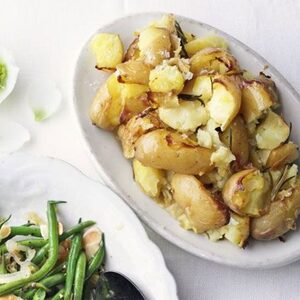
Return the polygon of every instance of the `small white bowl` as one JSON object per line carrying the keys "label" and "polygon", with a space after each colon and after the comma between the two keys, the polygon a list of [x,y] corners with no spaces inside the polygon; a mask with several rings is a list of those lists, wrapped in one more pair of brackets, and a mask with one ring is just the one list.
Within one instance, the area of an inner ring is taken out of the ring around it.
{"label": "small white bowl", "polygon": [[[88,155],[92,160],[104,181],[118,193],[137,213],[143,221],[155,231],[175,245],[199,257],[223,264],[245,268],[266,268],[275,267],[290,263],[300,258],[300,235],[298,231],[289,234],[285,244],[277,240],[269,242],[250,241],[249,245],[245,250],[240,249],[226,241],[221,241],[217,243],[210,242],[204,235],[199,235],[183,230],[171,216],[148,197],[143,194],[133,179],[131,163],[123,157],[120,145],[112,133],[102,130],[92,125],[89,119],[88,112],[89,106],[98,88],[107,76],[94,68],[95,60],[89,49],[90,37],[81,50],[76,66],[73,82],[73,101],[75,113]],[[256,74],[268,67],[265,72],[273,78],[280,92],[283,108],[283,112],[287,120],[293,122],[292,140],[300,145],[300,136],[295,134],[300,125],[300,97],[283,76],[264,59],[248,47],[229,35],[213,27],[194,20],[179,16],[177,18],[184,30],[201,36],[213,33],[224,37],[229,43],[230,49],[239,61],[242,67]],[[132,33],[137,29],[142,28],[152,21],[161,17],[163,13],[143,13],[124,17],[97,30],[93,35],[99,32],[113,32],[119,34],[126,47],[133,39]]]}

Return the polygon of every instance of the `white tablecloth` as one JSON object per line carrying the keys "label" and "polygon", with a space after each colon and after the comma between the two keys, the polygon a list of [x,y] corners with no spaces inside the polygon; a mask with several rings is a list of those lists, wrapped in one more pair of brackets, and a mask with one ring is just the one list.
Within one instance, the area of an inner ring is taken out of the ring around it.
{"label": "white tablecloth", "polygon": [[[0,106],[0,118],[6,117],[19,122],[31,131],[32,139],[23,149],[32,153],[54,156],[66,160],[80,169],[89,176],[99,180],[97,173],[87,157],[74,123],[71,111],[70,87],[75,60],[81,45],[90,34],[101,25],[125,14],[141,11],[163,11],[176,13],[194,18],[217,27],[229,33],[254,49],[263,56],[281,72],[300,93],[299,71],[300,61],[299,49],[300,43],[300,0],[258,0],[254,1],[214,0],[199,1],[127,0],[121,1],[103,0],[0,0],[0,44],[13,52],[21,71],[17,86],[12,96]],[[300,263],[273,270],[259,271],[241,270],[222,266],[196,258],[175,247],[149,230],[150,237],[158,244],[177,282],[180,299],[184,300],[215,299],[273,299],[300,299]],[[24,93],[31,80],[39,77],[56,81],[63,94],[63,105],[57,114],[43,123],[34,122],[24,102]]]}

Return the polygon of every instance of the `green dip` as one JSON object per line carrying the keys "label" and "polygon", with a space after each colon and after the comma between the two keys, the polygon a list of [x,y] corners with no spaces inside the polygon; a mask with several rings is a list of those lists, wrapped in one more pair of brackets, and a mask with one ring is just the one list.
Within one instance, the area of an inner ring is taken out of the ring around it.
{"label": "green dip", "polygon": [[5,88],[7,77],[7,69],[5,65],[6,64],[4,64],[0,62],[0,90]]}

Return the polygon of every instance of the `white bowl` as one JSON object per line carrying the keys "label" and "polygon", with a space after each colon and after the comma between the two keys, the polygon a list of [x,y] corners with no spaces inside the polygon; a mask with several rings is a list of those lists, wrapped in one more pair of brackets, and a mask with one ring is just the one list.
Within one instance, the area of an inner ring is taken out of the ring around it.
{"label": "white bowl", "polygon": [[59,216],[65,226],[74,225],[81,216],[83,220],[95,220],[100,229],[105,233],[106,247],[106,270],[117,271],[126,275],[135,282],[149,300],[177,300],[175,281],[167,269],[160,251],[149,239],[139,220],[123,201],[108,188],[100,183],[91,180],[70,165],[57,159],[47,158],[40,158],[20,153],[10,155],[0,160],[0,208],[1,216],[13,215],[10,224],[21,224],[25,222],[27,213],[33,211],[37,213],[46,220],[46,212],[47,200],[64,200],[68,203],[59,205]]}
{"label": "white bowl", "polygon": [[[76,117],[88,154],[92,160],[104,181],[118,193],[138,214],[142,220],[155,231],[175,245],[197,256],[216,262],[228,265],[246,268],[266,268],[284,265],[296,260],[300,257],[300,235],[297,231],[288,235],[287,243],[282,243],[277,240],[269,242],[250,241],[250,245],[244,250],[238,248],[226,241],[215,243],[208,241],[205,236],[183,230],[172,217],[149,198],[143,194],[133,179],[131,163],[123,157],[120,145],[112,133],[102,130],[92,125],[89,119],[88,112],[89,106],[98,88],[107,76],[94,68],[95,60],[89,49],[89,39],[82,48],[77,61],[73,82],[73,98]],[[229,35],[213,27],[187,18],[178,16],[178,20],[185,31],[191,32],[199,36],[214,33],[223,37],[229,42],[231,51],[238,59],[242,67],[256,74],[267,66],[266,73],[272,76],[279,89],[283,105],[283,112],[287,119],[293,123],[292,139],[300,145],[300,137],[295,134],[295,130],[300,127],[300,113],[299,96],[287,81],[264,59],[252,50]],[[127,47],[133,38],[132,34],[136,29],[143,28],[151,21],[160,17],[163,13],[144,13],[127,16],[101,28],[94,33],[101,32],[111,32],[118,33]]]}

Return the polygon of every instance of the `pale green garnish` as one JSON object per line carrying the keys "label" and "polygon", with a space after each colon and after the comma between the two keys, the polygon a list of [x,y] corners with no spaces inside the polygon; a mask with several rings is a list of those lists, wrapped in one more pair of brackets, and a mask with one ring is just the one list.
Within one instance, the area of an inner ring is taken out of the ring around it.
{"label": "pale green garnish", "polygon": [[35,110],[33,111],[34,115],[34,118],[36,122],[40,122],[47,118],[47,115],[45,111],[43,110]]}
{"label": "pale green garnish", "polygon": [[5,65],[6,64],[0,63],[0,90],[5,88],[6,84],[7,76],[7,69]]}

